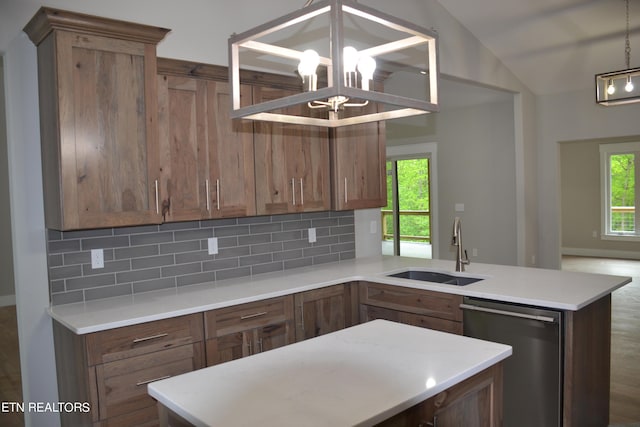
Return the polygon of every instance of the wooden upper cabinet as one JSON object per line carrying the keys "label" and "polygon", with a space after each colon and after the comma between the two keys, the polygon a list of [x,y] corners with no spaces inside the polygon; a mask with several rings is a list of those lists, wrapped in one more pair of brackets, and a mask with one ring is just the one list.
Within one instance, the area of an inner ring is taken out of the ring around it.
{"label": "wooden upper cabinet", "polygon": [[[337,128],[332,131],[331,150],[332,174],[332,209],[337,210],[348,210],[380,207],[387,206],[386,173],[385,122],[373,122]],[[365,107],[352,107],[371,110],[376,108],[375,104],[370,104]],[[348,107],[344,114],[349,114]]]}
{"label": "wooden upper cabinet", "polygon": [[[256,180],[256,208],[258,214],[278,214],[292,212],[325,211],[330,209],[330,178],[328,130],[320,127],[306,126],[256,121],[254,125],[255,168]],[[290,90],[257,86],[254,89],[254,98],[259,102],[280,98],[295,93]]]}
{"label": "wooden upper cabinet", "polygon": [[[210,177],[208,186],[210,195],[210,216],[214,218],[251,216],[256,214],[254,164],[253,123],[246,120],[234,120],[230,119],[231,105],[231,95],[230,86],[227,82],[217,81],[208,81],[207,86],[207,116]],[[245,98],[249,99],[252,95],[250,86],[241,86],[241,99]]]}
{"label": "wooden upper cabinet", "polygon": [[41,8],[24,30],[37,47],[44,196],[46,228],[64,230],[159,223],[161,219],[158,192],[159,169],[156,121],[157,108],[156,83],[156,45],[169,30],[47,8]]}
{"label": "wooden upper cabinet", "polygon": [[[226,78],[226,68],[161,58],[158,61],[158,91],[160,142],[160,166],[162,173],[160,198],[165,221],[177,221],[227,217],[241,217],[255,215],[255,192],[253,142],[253,127],[251,122],[230,119],[231,100],[228,82],[216,80]],[[251,88],[245,85],[241,89],[242,97],[251,98]]]}
{"label": "wooden upper cabinet", "polygon": [[206,183],[208,176],[206,119],[206,82],[195,79],[168,75],[158,75],[158,117],[160,166],[161,174],[160,187],[161,211],[164,221],[198,220],[207,216]]}

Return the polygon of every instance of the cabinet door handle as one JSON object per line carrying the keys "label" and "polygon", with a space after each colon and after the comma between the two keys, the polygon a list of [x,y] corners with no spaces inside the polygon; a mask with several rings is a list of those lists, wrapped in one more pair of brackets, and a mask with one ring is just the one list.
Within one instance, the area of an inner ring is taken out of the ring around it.
{"label": "cabinet door handle", "polygon": [[217,209],[219,212],[220,208],[220,181],[218,178],[216,181],[216,199]]}
{"label": "cabinet door handle", "polygon": [[301,205],[304,205],[304,195],[303,182],[303,178],[300,178],[300,188],[301,194],[300,199]]}
{"label": "cabinet door handle", "polygon": [[434,415],[433,420],[432,422],[428,422],[427,421],[426,426],[431,427],[437,427],[438,423],[438,416],[436,415]]}
{"label": "cabinet door handle", "polygon": [[257,317],[262,316],[268,313],[268,312],[264,311],[266,312],[260,312],[252,314],[241,316],[240,319],[243,320],[249,319]]}
{"label": "cabinet door handle", "polygon": [[348,192],[347,181],[347,177],[345,177],[344,180],[344,198],[345,204],[348,203]]}
{"label": "cabinet door handle", "polygon": [[252,350],[252,346],[251,342],[248,342],[247,345],[248,351],[248,355],[252,355],[253,354]]}
{"label": "cabinet door handle", "polygon": [[146,385],[153,382],[169,378],[171,377],[171,375],[168,375],[164,376],[148,380],[142,381],[136,383],[136,386],[141,386]]}
{"label": "cabinet door handle", "polygon": [[168,336],[168,333],[163,333],[155,335],[141,338],[137,338],[133,340],[133,344],[136,344],[144,342],[161,338]]}
{"label": "cabinet door handle", "polygon": [[302,330],[303,336],[304,334],[305,329],[304,314],[304,302],[305,301],[301,302],[300,307],[301,320],[300,325]]}
{"label": "cabinet door handle", "polygon": [[155,183],[155,198],[156,210],[156,214],[160,215],[159,204],[159,192],[158,181],[156,178]]}
{"label": "cabinet door handle", "polygon": [[464,304],[460,304],[459,308],[463,310],[467,310],[476,311],[495,314],[507,316],[512,317],[521,318],[549,323],[555,323],[558,321],[552,317],[513,312],[514,311],[508,311],[495,309],[484,307],[480,307],[473,305]]}
{"label": "cabinet door handle", "polygon": [[263,352],[263,340],[261,337],[258,341],[258,352]]}
{"label": "cabinet door handle", "polygon": [[295,179],[293,178],[291,179],[292,195],[293,204],[294,206],[296,205],[295,188]]}
{"label": "cabinet door handle", "polygon": [[206,206],[207,212],[210,212],[210,188],[209,179],[206,179],[205,183],[206,191]]}

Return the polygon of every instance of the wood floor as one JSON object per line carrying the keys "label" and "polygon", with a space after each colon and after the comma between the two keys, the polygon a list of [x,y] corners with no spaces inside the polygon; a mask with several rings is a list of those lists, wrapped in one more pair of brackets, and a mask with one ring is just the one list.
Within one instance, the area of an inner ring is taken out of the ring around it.
{"label": "wood floor", "polygon": [[[5,307],[0,307],[0,402],[22,402],[22,396],[18,342],[16,312],[16,306],[9,306]],[[19,427],[24,425],[22,413],[0,412],[0,426],[7,427]]]}
{"label": "wood floor", "polygon": [[610,424],[640,426],[640,272],[640,261],[636,261],[577,257],[563,257],[562,270],[629,276],[633,277],[633,282],[612,293],[612,329]]}

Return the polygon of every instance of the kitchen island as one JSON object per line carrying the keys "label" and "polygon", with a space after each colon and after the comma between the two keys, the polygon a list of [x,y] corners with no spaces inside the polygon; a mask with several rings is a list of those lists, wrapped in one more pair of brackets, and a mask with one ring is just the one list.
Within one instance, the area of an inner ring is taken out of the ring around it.
{"label": "kitchen island", "polygon": [[[279,427],[288,426],[372,426],[391,418],[492,367],[511,355],[512,347],[382,320],[375,320],[370,322],[246,358],[151,383],[148,387],[149,394],[159,401],[164,420],[171,414],[188,425],[229,427],[255,425]],[[478,399],[474,414],[486,413],[491,426],[497,426],[501,417],[501,380],[499,372],[486,389],[488,400]]]}
{"label": "kitchen island", "polygon": [[[416,259],[396,257],[372,257],[281,272],[83,303],[54,306],[48,311],[53,318],[61,400],[91,402],[92,412],[62,423],[70,425],[92,425],[103,420],[128,418],[133,421],[126,425],[140,425],[158,415],[153,401],[146,392],[146,385],[159,378],[178,375],[254,354],[260,356],[309,338],[375,319],[384,319],[462,334],[462,297],[471,297],[552,309],[562,313],[562,377],[560,381],[563,402],[561,412],[563,427],[608,425],[611,315],[611,293],[632,280],[625,277],[474,263],[462,275],[483,279],[464,287],[390,276],[407,270],[453,272],[454,261]],[[65,372],[76,372],[81,382],[68,377]],[[318,294],[326,295],[321,299],[306,299]]]}

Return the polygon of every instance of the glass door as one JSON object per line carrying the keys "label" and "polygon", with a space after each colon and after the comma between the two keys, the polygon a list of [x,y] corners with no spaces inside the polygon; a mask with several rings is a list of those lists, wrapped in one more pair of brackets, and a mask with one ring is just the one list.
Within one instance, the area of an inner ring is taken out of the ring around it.
{"label": "glass door", "polygon": [[430,167],[430,160],[428,156],[419,158],[399,159],[391,159],[387,161],[387,206],[381,210],[382,236],[382,254],[389,255],[428,258],[432,258],[431,243],[431,228]]}

